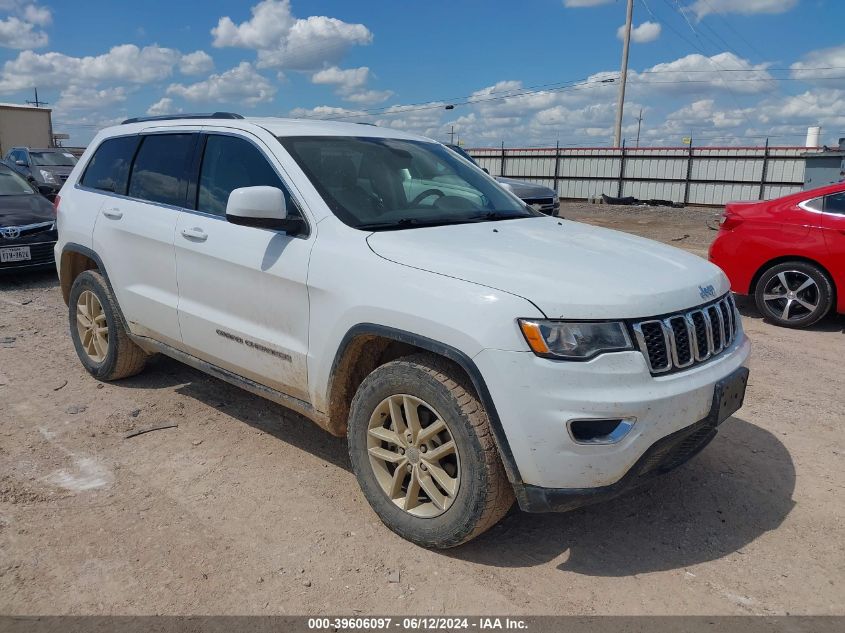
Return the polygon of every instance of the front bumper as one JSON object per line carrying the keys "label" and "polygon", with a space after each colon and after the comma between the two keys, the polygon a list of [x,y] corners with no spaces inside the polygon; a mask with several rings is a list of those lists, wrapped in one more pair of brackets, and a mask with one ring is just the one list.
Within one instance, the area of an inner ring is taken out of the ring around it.
{"label": "front bumper", "polygon": [[35,236],[31,239],[11,240],[0,240],[0,248],[29,247],[31,259],[12,262],[0,262],[0,273],[11,273],[32,271],[55,267],[55,257],[54,250],[56,242],[56,231],[50,231]]}
{"label": "front bumper", "polygon": [[524,484],[518,492],[519,503],[522,510],[528,512],[561,512],[610,500],[642,485],[659,475],[667,472],[685,463],[708,445],[717,434],[717,428],[724,418],[720,411],[726,404],[722,396],[723,386],[731,378],[738,375],[747,384],[748,368],[740,367],[729,378],[719,382],[715,387],[710,411],[705,418],[694,424],[675,432],[653,444],[621,479],[613,484],[595,488],[546,488]]}
{"label": "front bumper", "polygon": [[[639,460],[659,442],[706,419],[710,415],[716,384],[746,365],[750,350],[748,339],[740,330],[730,348],[712,360],[684,371],[656,376],[650,374],[643,356],[639,351],[606,354],[585,362],[556,361],[540,358],[529,352],[515,352],[486,349],[473,358],[485,381],[512,458],[511,469],[518,497],[528,498],[533,488],[599,491],[620,482],[631,472],[635,472]],[[586,444],[576,442],[567,431],[567,421],[598,418],[635,418],[636,422],[624,438],[612,444]]]}

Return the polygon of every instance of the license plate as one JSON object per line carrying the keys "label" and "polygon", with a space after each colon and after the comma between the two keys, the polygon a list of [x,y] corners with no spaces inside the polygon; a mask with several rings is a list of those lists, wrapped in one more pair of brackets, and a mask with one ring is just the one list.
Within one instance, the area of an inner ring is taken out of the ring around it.
{"label": "license plate", "polygon": [[740,368],[730,376],[717,384],[716,391],[718,406],[718,410],[716,424],[719,425],[741,408],[746,390],[749,372],[747,368]]}
{"label": "license plate", "polygon": [[23,247],[0,248],[0,263],[27,261],[31,259],[30,247],[25,246]]}

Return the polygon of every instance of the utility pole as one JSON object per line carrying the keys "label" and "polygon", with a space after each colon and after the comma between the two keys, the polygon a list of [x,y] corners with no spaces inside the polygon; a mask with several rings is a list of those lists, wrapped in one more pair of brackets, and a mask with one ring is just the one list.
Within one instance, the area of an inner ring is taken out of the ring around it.
{"label": "utility pole", "polygon": [[450,132],[450,144],[454,144],[454,136],[455,134],[454,125],[451,125]]}
{"label": "utility pole", "polygon": [[641,124],[643,119],[642,114],[642,109],[641,107],[639,112],[638,119],[638,123],[636,141],[636,146],[638,149],[639,145],[640,138]]}
{"label": "utility pole", "polygon": [[48,102],[44,102],[39,100],[37,89],[37,86],[34,90],[35,97],[35,101],[31,101],[27,100],[26,103],[39,107],[46,105],[48,105]]}
{"label": "utility pole", "polygon": [[627,0],[627,14],[624,32],[622,58],[621,65],[620,80],[614,136],[614,147],[621,147],[622,125],[625,95],[627,77],[630,37],[632,25],[634,0]]}

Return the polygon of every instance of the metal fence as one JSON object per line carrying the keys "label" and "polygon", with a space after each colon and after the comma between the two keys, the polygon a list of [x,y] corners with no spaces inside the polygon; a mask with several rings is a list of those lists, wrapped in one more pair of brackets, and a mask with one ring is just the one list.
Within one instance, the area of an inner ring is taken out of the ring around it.
{"label": "metal fence", "polygon": [[575,148],[486,148],[468,149],[469,154],[493,175],[541,183],[557,191],[560,198],[583,199],[604,194],[616,197],[631,196],[641,199],[660,199],[694,205],[721,205],[733,200],[770,199],[800,190],[804,182],[804,160],[800,155],[808,150],[802,147],[766,147],[697,147]]}

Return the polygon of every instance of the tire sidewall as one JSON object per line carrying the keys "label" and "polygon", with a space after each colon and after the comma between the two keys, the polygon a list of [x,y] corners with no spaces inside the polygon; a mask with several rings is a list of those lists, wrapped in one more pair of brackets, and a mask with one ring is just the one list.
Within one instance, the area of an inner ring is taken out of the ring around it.
{"label": "tire sidewall", "polygon": [[[111,374],[117,363],[117,340],[119,324],[108,292],[101,280],[89,271],[85,271],[77,277],[72,285],[68,300],[70,333],[77,354],[84,367],[90,374],[99,379],[104,379]],[[76,321],[76,313],[78,298],[86,290],[93,292],[102,306],[109,332],[109,340],[107,353],[105,359],[98,364],[90,358],[84,349],[78,333]]]}
{"label": "tire sidewall", "polygon": [[[796,328],[808,327],[825,317],[829,312],[833,303],[833,288],[829,278],[817,267],[806,262],[794,261],[775,265],[762,274],[758,282],[755,291],[755,300],[758,310],[764,319],[783,327]],[[771,280],[779,273],[793,270],[798,271],[810,276],[820,290],[820,302],[816,311],[801,319],[788,321],[784,320],[771,312],[766,305],[763,299],[766,287]]]}
{"label": "tire sidewall", "polygon": [[[394,361],[376,369],[363,381],[353,400],[349,417],[348,438],[351,463],[365,497],[387,527],[406,539],[426,547],[446,547],[459,544],[473,529],[482,514],[488,474],[481,456],[483,448],[458,402],[447,388],[418,365],[408,362]],[[461,479],[457,496],[447,511],[436,517],[424,518],[414,516],[396,506],[379,485],[369,461],[367,436],[370,417],[375,409],[385,398],[397,394],[407,394],[420,398],[438,412],[448,426],[456,445],[460,463]]]}

